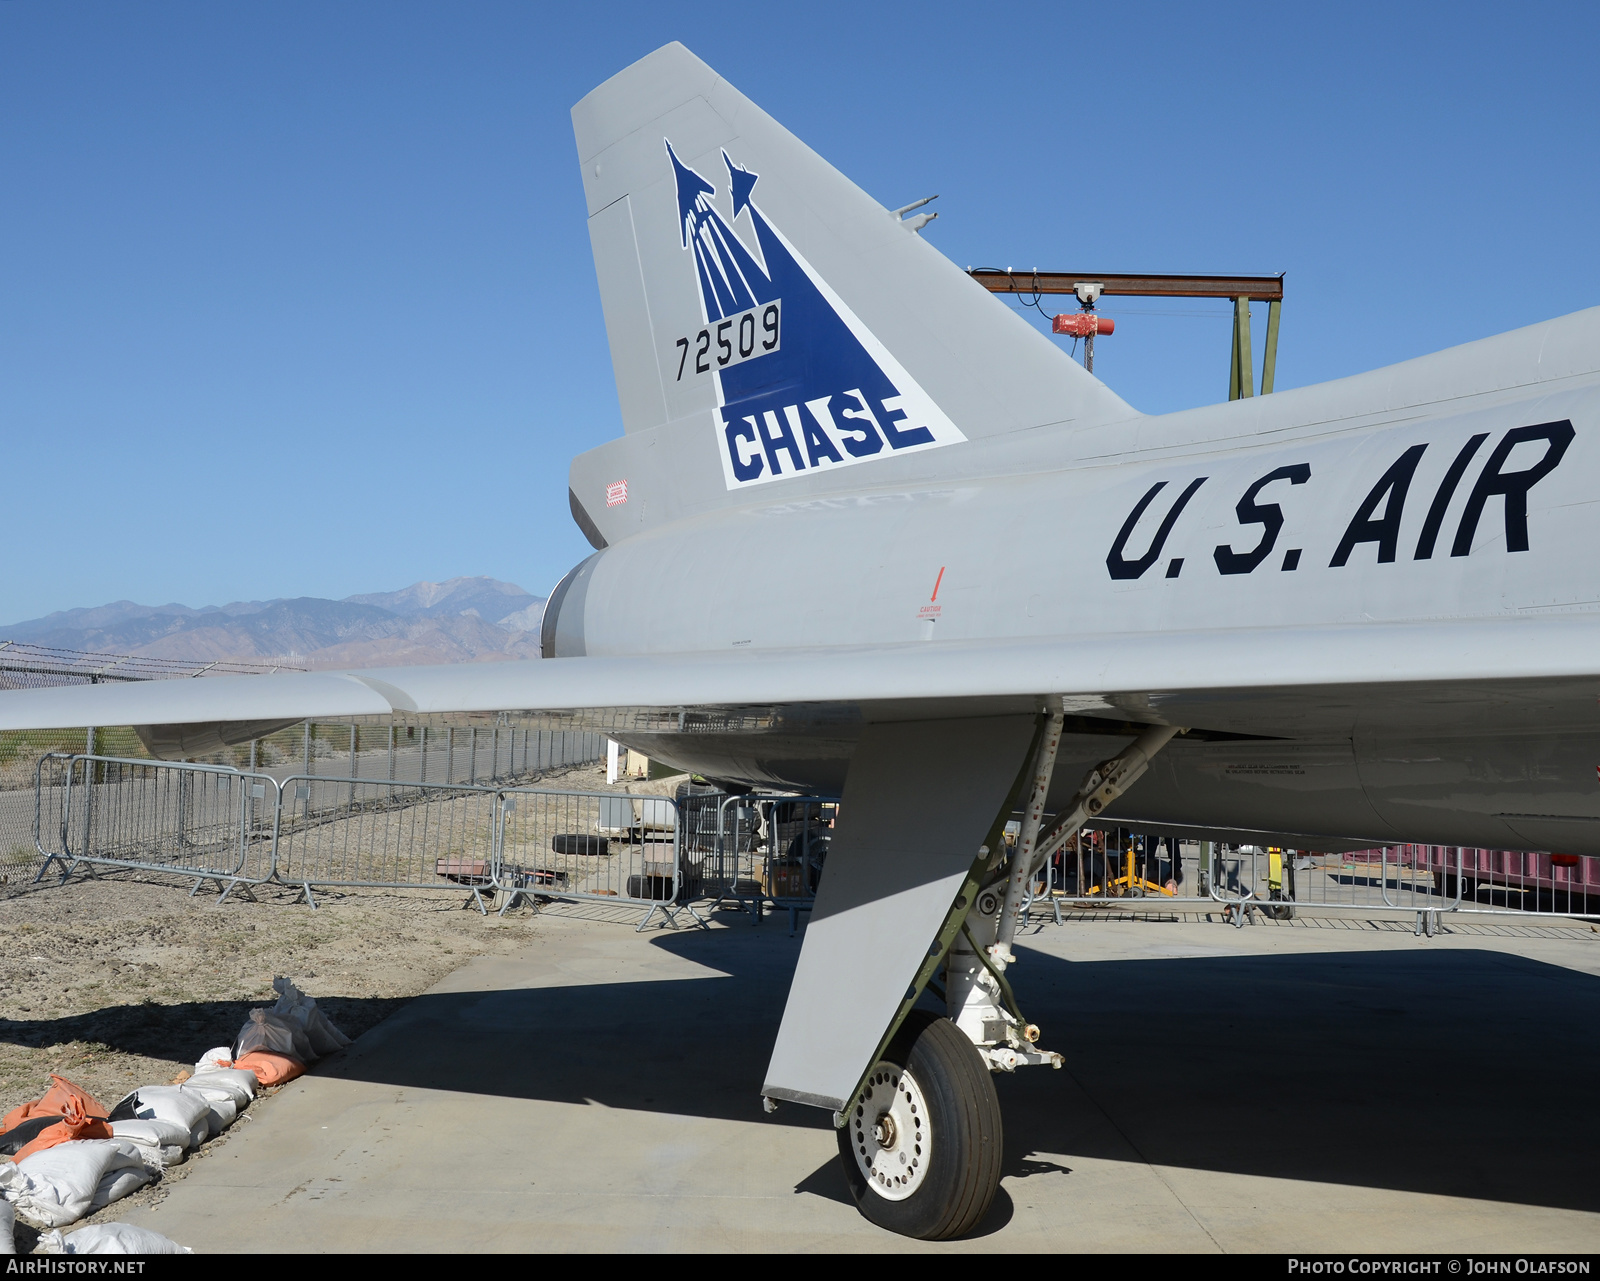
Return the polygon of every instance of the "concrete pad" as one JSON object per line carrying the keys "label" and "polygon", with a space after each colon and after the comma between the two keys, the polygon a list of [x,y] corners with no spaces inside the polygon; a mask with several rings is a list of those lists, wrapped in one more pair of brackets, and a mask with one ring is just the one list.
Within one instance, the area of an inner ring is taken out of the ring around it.
{"label": "concrete pad", "polygon": [[200,1251],[352,1251],[753,1250],[1543,1251],[1600,1249],[1600,1188],[1590,1170],[1600,1126],[1588,1084],[1600,1045],[1600,936],[1574,930],[1461,928],[1433,940],[1369,926],[1268,925],[1237,930],[1207,921],[1077,921],[1033,929],[1014,975],[1025,1009],[1069,1062],[1061,1073],[1034,1068],[997,1081],[1007,1124],[1005,1176],[995,1207],[972,1239],[937,1245],[909,1242],[870,1227],[848,1201],[827,1116],[791,1105],[764,1116],[757,1095],[800,942],[775,923],[639,935],[622,926],[545,915],[537,942],[519,956],[477,959],[362,1038],[347,1054],[262,1104],[256,1119],[156,1205],[127,1216]]}

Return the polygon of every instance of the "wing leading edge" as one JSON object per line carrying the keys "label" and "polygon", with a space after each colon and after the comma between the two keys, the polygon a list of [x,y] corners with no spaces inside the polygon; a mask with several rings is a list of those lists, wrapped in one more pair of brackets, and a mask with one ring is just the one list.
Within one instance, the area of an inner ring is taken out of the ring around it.
{"label": "wing leading edge", "polygon": [[989,700],[1063,693],[1078,713],[1198,727],[1197,710],[1208,709],[1211,729],[1283,734],[1300,724],[1326,733],[1350,717],[1404,716],[1414,728],[1459,724],[1459,705],[1489,691],[1559,691],[1563,700],[1600,682],[1600,614],[1469,621],[1076,636],[1049,640],[928,642],[877,646],[582,658],[70,687],[0,692],[0,730],[64,728],[92,725],[175,725],[380,715],[627,708],[760,706],[817,703],[897,703],[912,717],[922,702],[945,710],[952,700]]}

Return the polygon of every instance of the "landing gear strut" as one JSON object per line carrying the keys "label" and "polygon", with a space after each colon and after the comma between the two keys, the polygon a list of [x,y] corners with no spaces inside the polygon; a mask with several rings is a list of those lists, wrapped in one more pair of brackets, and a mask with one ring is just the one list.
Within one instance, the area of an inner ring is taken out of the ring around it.
{"label": "landing gear strut", "polygon": [[[1001,1116],[990,1073],[1032,1064],[1063,1065],[1060,1054],[1035,1049],[1040,1030],[1024,1021],[1004,972],[1017,959],[1010,949],[1025,888],[1050,854],[1143,774],[1151,758],[1180,730],[1153,726],[1116,756],[1091,771],[1077,793],[1047,831],[1040,831],[1063,718],[1059,707],[1046,715],[1035,743],[1034,779],[1016,849],[1008,866],[984,844],[904,1000],[914,1001],[940,960],[944,962],[948,1018],[902,1006],[903,1018],[858,1088],[849,1110],[835,1116],[841,1160],[853,1198],[865,1218],[888,1230],[920,1239],[946,1239],[970,1232],[982,1219],[998,1190],[1002,1144]],[[990,837],[995,842],[1006,814],[1003,810]]]}
{"label": "landing gear strut", "polygon": [[1003,1142],[1001,1113],[989,1069],[971,1041],[949,1020],[920,1009],[910,1014],[873,1069],[844,1126],[837,1130],[841,1159],[853,1199],[863,1215],[878,1226],[916,1239],[939,1240],[963,1235],[979,1225],[998,1189]]}

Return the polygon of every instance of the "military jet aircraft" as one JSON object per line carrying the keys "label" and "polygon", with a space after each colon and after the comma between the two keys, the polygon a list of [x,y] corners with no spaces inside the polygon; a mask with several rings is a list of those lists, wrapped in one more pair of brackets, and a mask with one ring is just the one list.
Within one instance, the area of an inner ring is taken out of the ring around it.
{"label": "military jet aircraft", "polygon": [[[1082,823],[1113,818],[1157,831],[1240,834],[1304,848],[1344,838],[1600,853],[1600,506],[1600,308],[1323,385],[1155,417],[1139,413],[923,241],[924,215],[885,210],[681,45],[671,44],[617,74],[573,108],[590,233],[626,434],[572,463],[571,512],[596,551],[561,580],[544,612],[542,661],[0,693],[0,729],[137,723],[158,753],[178,757],[309,717],[518,709],[576,710],[633,748],[731,785],[841,795],[843,806],[761,1096],[832,1113],[845,1174],[863,1214],[888,1229],[927,1239],[960,1235],[977,1225],[998,1187],[1001,1123],[991,1072],[1051,1063],[1011,988],[1017,910],[1028,874]],[[918,1001],[942,972],[944,1016]],[[1014,847],[1000,834],[1021,813]]]}

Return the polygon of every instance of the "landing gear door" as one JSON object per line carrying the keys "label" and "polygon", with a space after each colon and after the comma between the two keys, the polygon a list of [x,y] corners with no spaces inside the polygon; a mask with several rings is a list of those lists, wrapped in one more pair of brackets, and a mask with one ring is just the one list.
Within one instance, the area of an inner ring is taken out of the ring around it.
{"label": "landing gear door", "polygon": [[840,815],[762,1092],[765,1096],[841,1111],[867,1068],[1017,777],[1036,730],[1035,716],[1017,716],[868,725],[855,751],[841,799]]}

